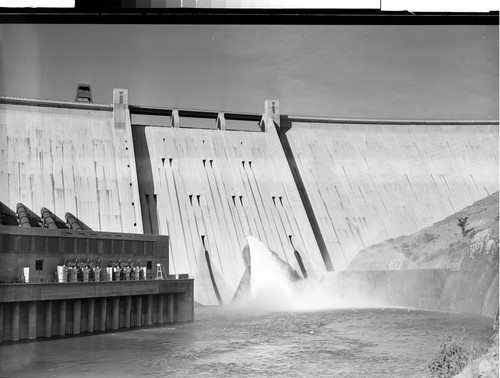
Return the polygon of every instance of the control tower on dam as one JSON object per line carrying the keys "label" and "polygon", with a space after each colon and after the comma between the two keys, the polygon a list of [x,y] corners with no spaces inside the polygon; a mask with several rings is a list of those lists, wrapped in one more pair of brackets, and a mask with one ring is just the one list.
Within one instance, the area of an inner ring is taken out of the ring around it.
{"label": "control tower on dam", "polygon": [[[170,273],[187,273],[195,277],[195,301],[207,305],[229,303],[237,293],[247,269],[242,250],[249,234],[261,240],[285,263],[300,276],[320,277],[325,271],[344,270],[360,249],[381,241],[417,231],[498,190],[498,121],[392,121],[331,119],[280,115],[278,101],[266,101],[263,114],[187,110],[128,105],[128,90],[114,89],[112,105],[0,97],[0,201],[12,208],[20,201],[33,210],[45,206],[59,217],[67,211],[86,222],[92,229],[102,231],[169,235]],[[161,117],[164,122],[135,121],[143,115]],[[234,127],[239,123],[253,124],[253,131]],[[209,128],[198,128],[198,119],[203,119]]]}

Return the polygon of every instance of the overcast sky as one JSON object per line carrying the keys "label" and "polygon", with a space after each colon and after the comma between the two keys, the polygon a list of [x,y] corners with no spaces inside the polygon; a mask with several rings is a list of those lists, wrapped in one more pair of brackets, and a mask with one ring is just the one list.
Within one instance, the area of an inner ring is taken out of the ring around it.
{"label": "overcast sky", "polygon": [[363,118],[428,119],[498,119],[499,65],[498,26],[364,26],[350,25],[330,26],[144,25],[0,25],[0,95],[74,101],[77,83],[91,83],[95,103],[111,103],[113,88],[128,88],[130,104],[232,111],[262,112],[265,98],[279,99],[282,114]]}

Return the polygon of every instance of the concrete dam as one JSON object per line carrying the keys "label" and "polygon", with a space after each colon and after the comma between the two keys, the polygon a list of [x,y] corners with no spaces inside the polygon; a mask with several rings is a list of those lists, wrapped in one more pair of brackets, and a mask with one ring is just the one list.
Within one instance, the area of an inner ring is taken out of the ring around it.
{"label": "concrete dam", "polygon": [[[498,190],[498,121],[420,121],[356,120],[302,117],[280,114],[278,101],[266,101],[263,114],[202,111],[129,105],[127,89],[114,89],[112,105],[0,97],[0,201],[13,210],[19,202],[36,211],[44,206],[60,218],[68,211],[96,231],[168,235],[170,272],[174,274],[187,273],[195,278],[194,300],[202,305],[228,304],[236,294],[247,269],[242,252],[248,235],[256,237],[301,276],[321,277],[325,272],[345,270],[361,249],[384,240],[415,232]],[[134,121],[136,114],[162,117],[167,123],[157,125]],[[232,130],[231,125],[239,122],[254,123],[255,131]],[[198,128],[192,119],[204,119],[212,128]]]}

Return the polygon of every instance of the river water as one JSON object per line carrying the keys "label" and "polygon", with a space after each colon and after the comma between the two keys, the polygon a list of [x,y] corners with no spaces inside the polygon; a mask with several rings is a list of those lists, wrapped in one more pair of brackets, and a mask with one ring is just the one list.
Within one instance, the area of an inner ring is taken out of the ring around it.
{"label": "river water", "polygon": [[219,307],[221,308],[195,308],[195,322],[121,332],[0,346],[0,376],[5,377],[227,377],[251,376],[308,377],[314,376],[337,377],[401,377],[424,376],[426,366],[449,336],[459,339],[464,337],[465,342],[477,342],[491,335],[491,320],[487,318],[398,308],[336,309],[318,311],[264,312]]}
{"label": "river water", "polygon": [[16,344],[0,346],[0,377],[244,377],[401,377],[424,376],[426,366],[450,336],[457,340],[463,338],[465,343],[478,343],[492,334],[491,319],[464,315],[397,308],[380,308],[375,301],[358,292],[344,292],[326,279],[291,280],[283,267],[266,247],[255,238],[249,237],[248,242],[251,259],[251,274],[250,291],[227,307],[196,307],[194,322],[121,332]]}

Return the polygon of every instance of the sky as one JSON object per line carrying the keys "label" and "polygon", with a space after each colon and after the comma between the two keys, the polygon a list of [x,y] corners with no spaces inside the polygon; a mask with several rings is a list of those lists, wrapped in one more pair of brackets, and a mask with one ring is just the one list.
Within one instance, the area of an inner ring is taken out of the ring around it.
{"label": "sky", "polygon": [[265,99],[279,99],[281,114],[349,118],[499,120],[499,26],[475,25],[323,25],[78,25],[0,24],[0,95],[74,101],[77,83],[91,83],[94,102],[111,104],[113,87],[129,89],[129,104],[180,108],[263,113]]}

